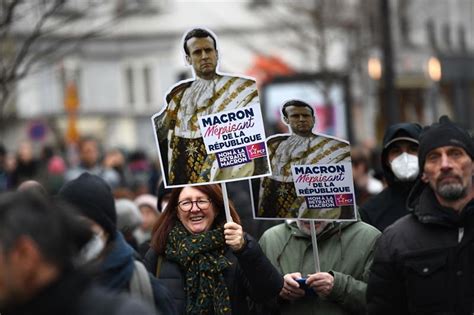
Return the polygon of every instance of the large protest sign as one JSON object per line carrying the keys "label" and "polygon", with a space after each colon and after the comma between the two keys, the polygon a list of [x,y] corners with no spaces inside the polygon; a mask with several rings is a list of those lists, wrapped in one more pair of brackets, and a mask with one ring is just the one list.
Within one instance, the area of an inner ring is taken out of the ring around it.
{"label": "large protest sign", "polygon": [[320,220],[352,220],[356,219],[355,210],[355,199],[351,166],[351,162],[332,164],[292,165],[290,170],[292,174],[283,178],[276,175],[261,179],[258,187],[254,182],[253,193],[255,218],[260,219],[310,218]]}
{"label": "large protest sign", "polygon": [[[270,174],[262,117],[260,111],[260,101],[255,79],[218,72],[217,38],[211,31],[203,29],[194,29],[183,35],[183,44],[186,62],[193,67],[194,78],[179,82],[169,90],[165,98],[166,104],[161,111],[152,117],[155,138],[159,154],[159,158],[164,181],[166,187],[178,187],[187,185],[225,182],[258,177]],[[241,114],[250,115],[250,110],[254,116],[244,118],[247,122],[238,122]]]}
{"label": "large protest sign", "polygon": [[254,218],[259,219],[278,219],[301,218],[329,221],[356,220],[355,204],[350,154],[350,144],[345,140],[312,131],[316,121],[313,108],[306,103],[296,100],[292,100],[285,103],[281,109],[283,121],[290,126],[291,134],[279,134],[268,138],[267,144],[272,172],[270,176],[252,181],[252,198],[254,209]]}
{"label": "large protest sign", "polygon": [[231,167],[248,163],[257,158],[266,157],[267,153],[264,136],[265,132],[260,107],[257,105],[252,105],[247,107],[206,116],[200,118],[199,122],[207,153],[215,153],[219,167],[224,168]]}

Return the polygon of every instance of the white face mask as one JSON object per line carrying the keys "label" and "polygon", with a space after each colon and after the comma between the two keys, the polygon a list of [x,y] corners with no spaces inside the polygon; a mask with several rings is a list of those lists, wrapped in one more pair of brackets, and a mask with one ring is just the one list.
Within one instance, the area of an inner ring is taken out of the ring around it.
{"label": "white face mask", "polygon": [[416,178],[419,172],[418,161],[418,157],[414,155],[404,152],[393,160],[392,160],[391,164],[391,168],[395,176],[401,181],[410,181]]}
{"label": "white face mask", "polygon": [[94,236],[90,239],[88,243],[84,245],[84,246],[79,253],[77,261],[79,265],[82,265],[87,263],[97,258],[101,253],[105,247],[105,242],[101,236],[95,233],[94,232]]}

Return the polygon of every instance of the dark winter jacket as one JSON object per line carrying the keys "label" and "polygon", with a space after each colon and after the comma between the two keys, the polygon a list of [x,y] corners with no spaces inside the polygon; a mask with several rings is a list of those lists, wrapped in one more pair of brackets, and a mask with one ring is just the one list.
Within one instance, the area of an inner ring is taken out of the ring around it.
{"label": "dark winter jacket", "polygon": [[[109,251],[100,266],[100,270],[97,281],[106,288],[112,291],[121,292],[129,292],[130,288],[130,282],[135,268],[134,261],[135,260],[134,251],[126,242],[121,233],[117,233]],[[156,307],[160,314],[174,314],[176,313],[170,292],[168,290],[160,281],[153,276],[149,275]]]}
{"label": "dark winter jacket", "polygon": [[474,310],[474,199],[458,215],[453,209],[445,208],[439,204],[431,188],[421,182],[414,187],[409,199],[409,205],[413,207],[413,213],[403,217],[391,226],[387,228],[377,243],[374,260],[369,278],[367,294],[369,314],[472,314]]}
{"label": "dark winter jacket", "polygon": [[[238,252],[233,252],[230,248],[226,251],[225,256],[231,262],[231,266],[224,271],[223,275],[228,289],[231,302],[232,314],[237,315],[243,315],[250,314],[249,303],[256,302],[262,302],[276,297],[283,286],[283,278],[273,266],[263,253],[257,242],[249,235],[245,233],[246,245]],[[158,278],[165,284],[172,294],[178,310],[178,314],[185,314],[186,300],[184,289],[184,275],[179,266],[175,263],[163,257],[160,265]],[[154,274],[156,273],[158,260],[158,254],[151,248],[146,255],[145,262],[148,270]]]}
{"label": "dark winter jacket", "polygon": [[0,308],[1,315],[50,315],[58,314],[71,315],[125,315],[129,314],[144,315],[150,315],[155,314],[148,306],[128,296],[112,294],[104,289],[93,285],[85,275],[76,272],[72,270],[68,270],[58,279],[37,293],[34,297],[20,305],[7,309]]}
{"label": "dark winter jacket", "polygon": [[16,188],[23,182],[27,180],[37,180],[37,176],[39,175],[39,162],[36,160],[32,160],[27,162],[18,160],[15,170],[11,173],[10,178],[10,182],[11,188]]}
{"label": "dark winter jacket", "polygon": [[418,140],[422,128],[418,124],[408,123],[400,123],[390,127],[385,134],[383,142],[383,149],[381,157],[381,162],[384,175],[388,186],[381,192],[367,201],[358,209],[362,220],[382,231],[391,224],[404,215],[408,214],[408,210],[406,204],[409,193],[415,182],[415,180],[407,182],[401,182],[397,180],[388,162],[388,153],[391,148],[390,142],[396,138],[403,137]]}

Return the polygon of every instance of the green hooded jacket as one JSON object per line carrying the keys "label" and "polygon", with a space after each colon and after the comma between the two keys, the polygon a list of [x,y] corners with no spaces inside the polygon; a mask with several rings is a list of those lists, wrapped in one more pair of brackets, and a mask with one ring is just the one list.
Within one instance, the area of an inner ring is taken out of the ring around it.
{"label": "green hooded jacket", "polygon": [[[336,314],[366,314],[366,290],[369,271],[372,262],[375,243],[380,234],[377,229],[360,221],[354,222],[335,223],[329,224],[317,237],[321,272],[330,272],[334,277],[334,288],[327,298],[315,297],[304,297],[293,302],[281,299],[278,300],[278,307],[282,315],[288,314],[295,315],[302,314],[306,315],[317,314],[331,315]],[[315,266],[312,249],[311,236],[301,232],[295,222],[281,224],[271,228],[264,233],[260,240],[262,249],[274,266],[279,270],[282,275],[299,271],[303,277],[309,274],[315,273]]]}

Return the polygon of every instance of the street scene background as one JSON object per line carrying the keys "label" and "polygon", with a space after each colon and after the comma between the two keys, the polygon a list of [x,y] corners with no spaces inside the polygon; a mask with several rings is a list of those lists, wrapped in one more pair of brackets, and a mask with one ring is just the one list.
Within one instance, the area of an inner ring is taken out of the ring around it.
{"label": "street scene background", "polygon": [[191,68],[185,65],[181,36],[185,31],[197,26],[209,28],[218,36],[219,71],[255,77],[259,88],[267,136],[287,131],[287,126],[281,123],[279,107],[286,99],[299,98],[314,106],[317,116],[316,131],[349,140],[353,148],[352,161],[363,165],[361,184],[371,194],[380,191],[380,186],[369,184],[373,178],[382,180],[378,154],[385,127],[396,122],[416,122],[426,126],[444,113],[468,129],[474,129],[473,88],[473,1],[463,0],[450,1],[406,0],[381,1],[367,0],[274,1],[270,0],[226,1],[121,0],[72,0],[68,1],[6,1],[1,4],[0,43],[0,115],[1,171],[9,176],[8,183],[4,180],[3,189],[14,189],[22,176],[39,179],[52,193],[62,185],[66,171],[79,163],[78,141],[80,137],[91,136],[98,140],[97,162],[120,173],[120,182],[116,188],[126,195],[135,196],[145,191],[154,194],[161,177],[150,117],[162,109],[165,92],[179,80],[192,77]]}

